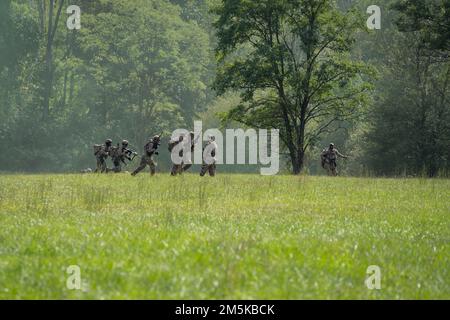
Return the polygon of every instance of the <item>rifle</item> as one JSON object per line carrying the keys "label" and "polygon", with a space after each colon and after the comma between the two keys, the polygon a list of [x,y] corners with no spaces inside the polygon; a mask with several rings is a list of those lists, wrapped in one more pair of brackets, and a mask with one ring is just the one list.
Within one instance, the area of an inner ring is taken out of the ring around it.
{"label": "rifle", "polygon": [[127,158],[130,162],[134,160],[134,158],[139,154],[136,151],[126,148],[125,147],[125,151],[124,149]]}
{"label": "rifle", "polygon": [[123,164],[128,165],[125,161],[124,157],[130,161],[130,162],[134,160],[134,158],[139,154],[133,150],[127,148],[121,149],[121,146],[117,142],[117,146],[111,148],[110,155],[113,159],[119,159]]}

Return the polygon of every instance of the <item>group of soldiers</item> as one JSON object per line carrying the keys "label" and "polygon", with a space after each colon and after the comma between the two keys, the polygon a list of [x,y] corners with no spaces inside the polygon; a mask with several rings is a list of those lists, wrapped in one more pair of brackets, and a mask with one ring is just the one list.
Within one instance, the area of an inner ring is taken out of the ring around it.
{"label": "group of soldiers", "polygon": [[[127,140],[123,140],[121,144],[117,144],[117,146],[112,146],[113,143],[111,139],[107,139],[103,145],[94,145],[94,154],[97,160],[97,166],[95,172],[107,173],[110,172],[115,172],[117,173],[122,171],[122,164],[126,164],[126,160],[132,161],[138,154],[132,150],[128,148],[129,143]],[[111,157],[113,164],[113,168],[111,169],[107,167],[106,161],[108,157]]]}
{"label": "group of soldiers", "polygon": [[[122,164],[127,165],[127,161],[132,162],[138,153],[128,148],[129,142],[126,140],[114,147],[111,139],[107,139],[103,145],[94,145],[94,152],[97,162],[96,173],[107,173],[111,172],[118,173],[122,171]],[[151,137],[144,146],[144,151],[139,166],[130,175],[135,176],[149,165],[151,176],[155,175],[157,164],[154,159],[155,155],[159,155],[158,149],[161,144],[161,134]],[[204,176],[207,172],[211,176],[215,176],[216,172],[216,164],[215,157],[217,146],[214,136],[210,136],[203,150],[208,147],[210,151],[214,161],[203,161],[200,173],[200,176]],[[189,137],[185,135],[180,135],[175,139],[169,141],[168,149],[170,153],[178,145],[184,143],[189,143],[191,152],[194,152],[199,138],[194,139],[194,132],[190,132]],[[171,171],[172,176],[179,175],[193,167],[191,163],[185,163],[181,162],[180,164],[173,163]],[[112,169],[108,168],[106,161],[109,156],[114,164]],[[183,148],[181,148],[179,154],[183,158]]]}
{"label": "group of soldiers", "polygon": [[[127,160],[131,163],[138,154],[134,151],[128,148],[129,142],[124,139],[121,144],[114,146],[111,139],[107,139],[103,145],[94,145],[94,151],[97,161],[97,166],[95,172],[107,173],[112,172],[118,173],[122,171],[122,164],[127,165]],[[148,140],[144,147],[144,153],[141,157],[140,165],[130,175],[135,176],[149,165],[151,176],[155,175],[157,164],[154,159],[154,156],[159,154],[158,149],[161,144],[161,134],[154,136]],[[330,143],[329,147],[323,150],[320,156],[322,168],[324,168],[330,176],[337,176],[337,157],[348,158],[348,156],[341,154],[335,147],[333,143]],[[203,159],[200,175],[203,176],[207,173],[211,176],[215,176],[216,172],[216,163],[215,159],[217,147],[214,136],[210,136],[203,150],[208,147],[211,149],[211,155],[214,161],[206,161]],[[191,152],[194,152],[198,142],[199,136],[194,140],[194,132],[190,132],[189,136],[181,134],[178,138],[169,140],[168,149],[171,153],[177,144],[189,143]],[[181,162],[180,164],[173,163],[171,171],[172,176],[180,175],[188,170],[192,167],[192,163],[185,163]],[[109,156],[114,164],[112,169],[107,167],[106,161]],[[183,148],[180,148],[179,156],[183,158]]]}

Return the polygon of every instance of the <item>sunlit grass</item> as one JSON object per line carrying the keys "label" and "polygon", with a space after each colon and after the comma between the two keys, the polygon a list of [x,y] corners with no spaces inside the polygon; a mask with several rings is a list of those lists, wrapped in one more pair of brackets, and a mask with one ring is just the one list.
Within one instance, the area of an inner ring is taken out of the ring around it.
{"label": "sunlit grass", "polygon": [[[220,175],[213,179],[189,175],[175,178],[163,175],[153,177],[143,174],[134,178],[124,174],[114,175],[0,175],[0,298],[53,298],[200,299],[251,299],[370,298],[407,299],[450,298],[450,181],[417,179],[373,179],[240,175]],[[66,267],[77,264],[81,269],[83,290],[76,291],[66,289]],[[368,265],[379,265],[382,273],[382,289],[370,291],[364,284]]]}

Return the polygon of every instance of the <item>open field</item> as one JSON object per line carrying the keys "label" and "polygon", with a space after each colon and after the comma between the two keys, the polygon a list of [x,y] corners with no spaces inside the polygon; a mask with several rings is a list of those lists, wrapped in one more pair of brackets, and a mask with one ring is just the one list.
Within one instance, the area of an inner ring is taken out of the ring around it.
{"label": "open field", "polygon": [[[113,175],[0,175],[0,298],[99,299],[117,298],[164,299],[254,299],[368,298],[405,299],[450,298],[450,180],[400,179],[375,179],[240,175],[220,175],[213,179],[189,175],[173,178],[162,174],[151,179],[146,173],[134,178],[125,174]],[[382,290],[368,290],[364,283],[368,265],[379,265],[382,275]],[[83,290],[66,289],[67,269],[71,264],[81,267]]]}

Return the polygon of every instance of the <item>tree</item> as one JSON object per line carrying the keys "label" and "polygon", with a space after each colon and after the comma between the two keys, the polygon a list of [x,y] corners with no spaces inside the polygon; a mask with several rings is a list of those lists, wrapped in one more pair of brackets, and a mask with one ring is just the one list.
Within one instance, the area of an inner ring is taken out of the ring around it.
{"label": "tree", "polygon": [[21,69],[21,65],[26,59],[28,55],[37,54],[38,46],[38,35],[37,20],[33,19],[31,11],[26,5],[9,0],[0,2],[0,100],[0,117],[3,121],[0,124],[0,140],[3,136],[2,126],[10,126],[12,120],[9,116],[14,114],[14,108],[10,107],[22,99],[25,92],[20,92],[21,80],[25,73]]}
{"label": "tree", "polygon": [[365,24],[352,10],[342,14],[332,0],[265,0],[261,1],[233,0],[223,2],[215,10],[219,17],[215,24],[218,39],[217,54],[220,65],[215,84],[218,93],[222,94],[228,90],[235,90],[241,92],[241,103],[224,116],[224,121],[235,120],[252,127],[280,129],[280,137],[287,149],[294,174],[300,173],[304,165],[306,150],[316,143],[321,134],[331,129],[334,122],[354,117],[366,103],[370,86],[364,78],[373,74],[371,69],[363,63],[352,59],[350,53],[358,29]]}
{"label": "tree", "polygon": [[401,0],[395,2],[392,6],[398,13],[396,23],[400,31],[405,32],[419,32],[423,46],[435,51],[447,50],[447,59],[450,48],[450,2],[447,0]]}
{"label": "tree", "polygon": [[116,0],[110,2],[110,7],[84,14],[84,27],[77,42],[81,52],[79,57],[84,60],[86,78],[97,88],[97,96],[93,97],[97,105],[95,109],[90,107],[89,112],[105,124],[121,125],[129,128],[130,138],[140,144],[150,135],[184,124],[202,107],[206,89],[205,78],[207,71],[204,66],[209,64],[208,48],[209,44],[207,36],[196,24],[181,20],[179,8],[164,1],[130,1]]}
{"label": "tree", "polygon": [[[378,60],[382,74],[377,84],[376,101],[369,115],[369,129],[366,135],[367,144],[364,158],[376,174],[387,174],[391,175],[402,174],[425,174],[432,177],[449,170],[450,152],[448,146],[450,142],[450,124],[449,96],[450,64],[448,58],[448,38],[444,40],[441,36],[449,26],[441,24],[448,10],[442,1],[396,1],[392,7],[396,9],[396,14],[393,18],[395,25],[384,31],[387,40],[384,45],[379,45]],[[437,33],[438,28],[443,29]]]}
{"label": "tree", "polygon": [[79,5],[82,10],[82,26],[80,30],[69,30],[66,26],[68,0],[9,0],[0,2],[0,107],[0,144],[8,147],[8,152],[0,155],[0,166],[6,170],[47,171],[68,171],[88,166],[93,160],[92,145],[110,137],[117,141],[128,138],[138,152],[149,135],[171,130],[177,126],[186,126],[198,112],[203,111],[209,90],[206,85],[212,80],[211,69],[212,62],[209,30],[203,29],[196,21],[202,13],[195,16],[195,20],[188,15],[184,16],[182,9],[166,0],[73,0],[70,4]]}
{"label": "tree", "polygon": [[53,50],[55,37],[65,0],[61,0],[57,1],[53,0],[46,1],[42,0],[37,3],[39,11],[41,29],[41,32],[45,37],[44,69],[42,73],[42,109],[42,117],[45,122],[48,118],[50,113],[50,99],[51,99],[54,82],[54,64]]}

